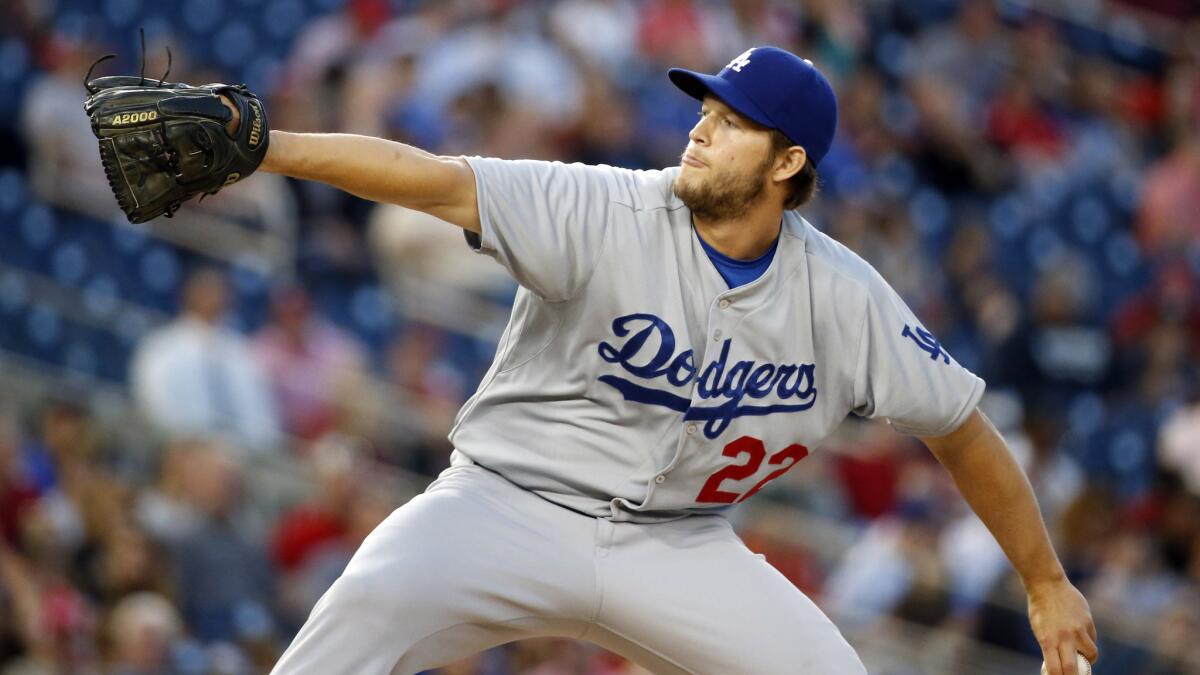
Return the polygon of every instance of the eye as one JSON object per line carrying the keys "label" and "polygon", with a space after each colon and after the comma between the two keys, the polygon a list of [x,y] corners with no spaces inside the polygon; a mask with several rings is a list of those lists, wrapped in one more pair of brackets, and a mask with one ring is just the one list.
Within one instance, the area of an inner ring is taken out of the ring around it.
{"label": "eye", "polygon": [[738,126],[732,119],[728,117],[724,117],[721,122],[725,126],[731,128],[738,128]]}

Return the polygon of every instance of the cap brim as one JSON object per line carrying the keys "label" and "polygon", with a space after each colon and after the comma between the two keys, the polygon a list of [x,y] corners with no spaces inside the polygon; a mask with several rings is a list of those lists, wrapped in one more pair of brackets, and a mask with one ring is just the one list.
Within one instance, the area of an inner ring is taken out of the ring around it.
{"label": "cap brim", "polygon": [[745,96],[728,81],[719,77],[679,68],[673,68],[668,71],[668,76],[672,83],[689,96],[702,101],[705,96],[711,94],[742,115],[766,127],[777,128],[778,126],[749,99]]}

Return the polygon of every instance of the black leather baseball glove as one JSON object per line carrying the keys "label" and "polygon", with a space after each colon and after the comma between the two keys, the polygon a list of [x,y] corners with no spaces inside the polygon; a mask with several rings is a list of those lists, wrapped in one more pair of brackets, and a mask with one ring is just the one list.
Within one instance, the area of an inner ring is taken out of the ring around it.
{"label": "black leather baseball glove", "polygon": [[[183,202],[197,195],[211,194],[251,174],[260,164],[268,148],[268,123],[262,102],[243,85],[210,84],[196,87],[133,76],[107,76],[87,81],[89,95],[84,107],[99,142],[100,155],[110,185],[118,203],[131,223],[140,223],[162,215],[171,216]],[[226,130],[233,113],[221,102],[224,95],[239,111],[240,121],[234,135]]]}

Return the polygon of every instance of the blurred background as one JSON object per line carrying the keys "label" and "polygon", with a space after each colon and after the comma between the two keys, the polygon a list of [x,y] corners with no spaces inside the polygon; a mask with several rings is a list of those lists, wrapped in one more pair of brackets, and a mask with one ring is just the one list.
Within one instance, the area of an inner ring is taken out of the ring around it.
{"label": "blurred background", "polygon": [[[145,74],[161,77],[172,49],[171,80],[245,82],[265,97],[275,129],[378,134],[442,153],[557,159],[653,168],[676,164],[698,106],[665,80],[668,65],[714,71],[752,44],[777,43],[815,60],[836,85],[841,103],[840,135],[821,168],[822,192],[804,216],[875,264],[962,364],[988,379],[986,406],[1032,478],[1060,556],[1091,602],[1101,634],[1100,674],[1200,674],[1200,31],[1200,6],[1192,0],[563,0],[10,0],[0,5],[0,529],[0,674],[265,673],[367,532],[447,464],[447,427],[491,360],[515,288],[497,264],[468,252],[457,230],[400,207],[369,204],[320,185],[258,174],[167,219],[131,227],[115,207],[82,109],[84,72],[104,52],[119,54],[99,74],[139,72],[138,28],[146,32]],[[1004,557],[926,450],[882,425],[851,419],[825,449],[735,513],[743,537],[829,612],[877,675],[1036,673],[1040,660],[1024,614],[1024,596]],[[441,670],[447,674],[612,674],[637,672],[630,664],[582,643],[544,639],[505,646]]]}

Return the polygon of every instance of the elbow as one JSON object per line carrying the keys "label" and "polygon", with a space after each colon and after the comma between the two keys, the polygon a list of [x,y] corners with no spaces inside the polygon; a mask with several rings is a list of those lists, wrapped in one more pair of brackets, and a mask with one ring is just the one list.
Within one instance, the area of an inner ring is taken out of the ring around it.
{"label": "elbow", "polygon": [[424,192],[425,197],[420,204],[412,205],[417,209],[470,231],[477,233],[481,231],[477,191],[474,171],[466,160],[460,157],[438,157],[433,159],[430,169],[435,188]]}
{"label": "elbow", "polygon": [[999,440],[999,433],[982,412],[978,408],[961,424],[948,434],[937,437],[925,437],[921,439],[942,465],[949,469],[953,466],[957,459],[961,457],[965,449],[978,445],[988,438],[994,435]]}

